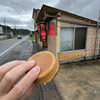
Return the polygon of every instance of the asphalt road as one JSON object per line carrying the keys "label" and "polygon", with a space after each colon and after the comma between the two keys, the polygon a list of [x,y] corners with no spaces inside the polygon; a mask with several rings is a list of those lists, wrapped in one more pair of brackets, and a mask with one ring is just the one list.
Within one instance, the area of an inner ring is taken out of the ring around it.
{"label": "asphalt road", "polygon": [[[22,42],[17,45],[5,53],[1,56],[0,57],[0,65],[1,65],[10,61],[17,60],[26,60],[35,53],[39,51],[39,49],[37,45],[36,44],[32,44],[32,40],[31,42],[28,38],[26,39]],[[58,92],[57,91],[56,87],[53,81],[50,82],[45,85],[41,84],[42,85],[37,85],[37,86],[29,100],[61,100]],[[18,80],[19,81],[22,77]]]}
{"label": "asphalt road", "polygon": [[28,36],[24,37],[21,39],[19,39],[15,38],[6,40],[0,41],[0,56],[10,49],[11,48],[22,41],[27,38],[27,37]]}

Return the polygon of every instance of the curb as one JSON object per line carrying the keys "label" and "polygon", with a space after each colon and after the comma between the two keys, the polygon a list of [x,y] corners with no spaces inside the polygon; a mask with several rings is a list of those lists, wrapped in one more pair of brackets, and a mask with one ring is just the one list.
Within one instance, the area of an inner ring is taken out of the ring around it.
{"label": "curb", "polygon": [[64,100],[63,99],[59,90],[56,84],[55,80],[53,80],[54,85],[57,92],[59,96],[60,100]]}

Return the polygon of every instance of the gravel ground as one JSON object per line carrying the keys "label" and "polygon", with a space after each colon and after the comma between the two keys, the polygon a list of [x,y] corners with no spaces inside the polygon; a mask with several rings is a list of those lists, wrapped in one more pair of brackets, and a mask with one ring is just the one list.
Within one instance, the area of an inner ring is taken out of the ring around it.
{"label": "gravel ground", "polygon": [[55,77],[55,82],[59,92],[60,92],[60,94],[63,100],[100,100],[100,60],[98,59],[99,60],[84,61],[73,63],[66,64],[60,65],[60,69],[56,78]]}

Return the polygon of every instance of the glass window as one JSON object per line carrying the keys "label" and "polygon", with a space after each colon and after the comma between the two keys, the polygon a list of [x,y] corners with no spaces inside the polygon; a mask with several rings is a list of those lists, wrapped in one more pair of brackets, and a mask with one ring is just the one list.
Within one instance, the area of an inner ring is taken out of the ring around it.
{"label": "glass window", "polygon": [[87,28],[77,28],[65,27],[61,27],[60,32],[60,52],[62,52],[74,50],[85,49],[86,37]]}
{"label": "glass window", "polygon": [[61,28],[60,37],[60,48],[61,52],[67,51],[71,51],[73,48],[73,38],[74,32],[74,28]]}
{"label": "glass window", "polygon": [[85,49],[86,37],[86,33],[87,29],[85,28],[75,28],[75,45],[74,50],[83,49]]}

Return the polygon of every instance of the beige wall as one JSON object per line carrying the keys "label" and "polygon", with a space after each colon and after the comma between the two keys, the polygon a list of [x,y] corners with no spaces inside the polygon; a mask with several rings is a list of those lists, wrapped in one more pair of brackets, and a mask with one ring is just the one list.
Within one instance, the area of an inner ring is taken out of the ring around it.
{"label": "beige wall", "polygon": [[[48,51],[52,52],[56,57],[56,19],[54,19],[50,21],[51,23],[54,22],[55,24],[55,35],[51,36],[48,35]],[[48,30],[48,32],[49,32],[49,31]]]}
{"label": "beige wall", "polygon": [[[65,20],[76,21],[74,22],[78,21],[76,22],[81,22],[84,23],[82,22],[86,23],[88,22],[75,18],[65,15],[62,14],[60,19]],[[62,27],[88,27],[86,26],[80,25],[67,23],[61,22],[60,25]]]}
{"label": "beige wall", "polygon": [[[57,56],[59,61],[63,62],[71,60],[74,61],[76,59],[81,60],[79,59],[83,58],[82,61],[86,56],[87,60],[89,57],[93,57],[94,53],[94,48],[96,33],[96,27],[83,25],[73,24],[61,22],[59,22],[59,27],[60,25],[59,30],[57,27],[58,31],[57,29],[57,34],[56,34],[53,36],[48,36],[48,51],[52,52],[53,54]],[[79,50],[61,53],[58,51],[57,50],[57,46],[58,42],[57,44],[57,39],[60,40],[60,37],[57,35],[60,34],[60,26],[61,27],[87,27],[87,31],[86,44],[86,50]],[[69,20],[74,21],[87,23],[87,22],[82,20],[71,17],[65,15],[61,15],[60,19],[67,20]],[[99,32],[98,35],[99,33],[98,37],[99,36],[97,41],[98,45],[96,47],[96,53],[98,56],[99,52],[100,36],[100,30],[99,28]],[[58,56],[56,54],[57,52]]]}
{"label": "beige wall", "polygon": [[52,52],[56,57],[56,35],[53,36],[48,36],[48,51]]}
{"label": "beige wall", "polygon": [[[96,33],[96,27],[90,26],[81,25],[73,24],[68,23],[60,22],[60,26],[63,27],[87,27],[87,33],[86,46],[86,50],[84,51],[75,51],[73,52],[59,53],[58,59],[59,57],[59,61],[69,60],[73,59],[71,60],[78,58],[85,57],[90,58],[88,57],[93,57],[94,53],[94,48]],[[88,22],[78,19],[68,16],[64,15],[61,15],[61,19],[65,20],[69,20],[74,21],[87,23]],[[99,37],[97,41],[98,41],[98,45],[96,47],[96,55],[100,54],[99,53],[99,49],[100,39],[100,28],[99,31],[98,35]]]}
{"label": "beige wall", "polygon": [[88,27],[88,31],[87,40],[87,48],[86,57],[88,58],[89,57],[93,57],[94,55],[94,48],[95,50],[95,54],[96,56],[99,55],[99,51],[100,45],[99,47],[100,43],[100,28],[97,34],[98,35],[97,38],[96,49],[95,47],[96,33],[96,27],[90,27],[92,26]]}
{"label": "beige wall", "polygon": [[98,34],[97,42],[96,49],[96,54],[97,56],[100,52],[100,29],[99,27]]}
{"label": "beige wall", "polygon": [[62,14],[61,17],[61,19],[66,20],[68,20],[80,22],[87,23],[87,22],[73,17],[66,15]]}
{"label": "beige wall", "polygon": [[96,27],[89,26],[88,28],[87,35],[87,46],[86,53],[86,57],[93,57],[94,53],[94,48],[96,35]]}

